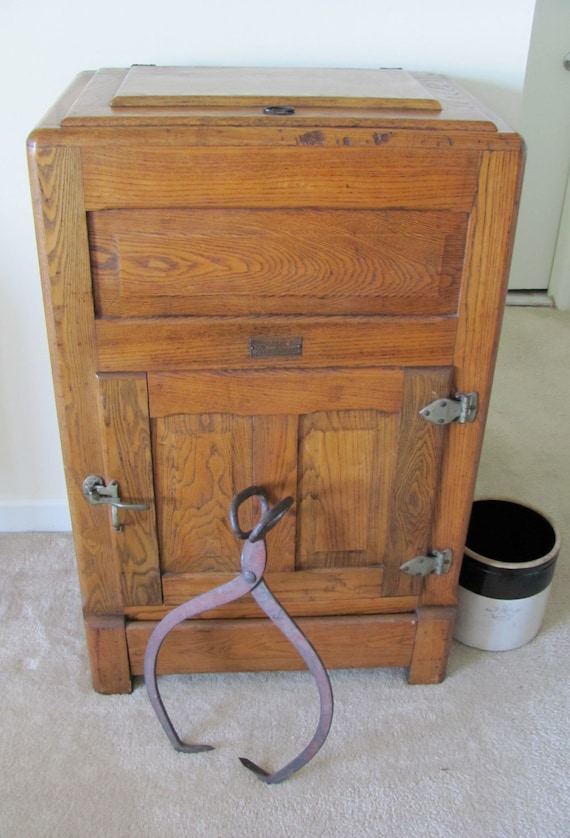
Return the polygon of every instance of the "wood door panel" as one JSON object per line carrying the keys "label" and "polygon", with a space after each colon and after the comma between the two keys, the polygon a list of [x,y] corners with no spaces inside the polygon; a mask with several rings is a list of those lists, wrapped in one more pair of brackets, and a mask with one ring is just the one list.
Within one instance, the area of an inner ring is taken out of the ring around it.
{"label": "wood door panel", "polygon": [[383,561],[387,522],[387,498],[391,481],[392,462],[397,426],[397,415],[385,415],[375,411],[332,411],[301,417],[299,438],[299,472],[297,566],[306,569],[315,567],[378,565]]}
{"label": "wood door panel", "polygon": [[155,209],[151,210],[112,210],[90,213],[88,219],[96,314],[100,317],[133,317],[195,315],[263,314],[450,314],[456,312],[467,227],[468,214],[447,212],[308,210]]}
{"label": "wood door panel", "polygon": [[[239,570],[239,548],[227,520],[230,503],[235,492],[252,484],[252,418],[203,414],[199,415],[177,415],[154,420],[155,485],[158,502],[158,524],[162,569],[169,572]],[[242,510],[241,521],[243,528],[252,528],[251,508]]]}
{"label": "wood door panel", "polygon": [[[261,485],[273,503],[290,494],[297,502],[282,522],[268,536],[269,570],[274,572],[330,565],[381,565],[389,508],[377,498],[377,486],[389,487],[393,456],[381,457],[380,451],[394,448],[398,413],[401,408],[403,375],[399,369],[365,369],[359,370],[207,371],[149,374],[150,409],[154,424],[157,495],[162,498],[159,525],[163,571],[173,573],[238,569],[240,545],[228,528],[228,510],[233,494],[251,484]],[[378,409],[305,413],[330,404],[355,407],[377,405]],[[364,502],[360,520],[345,512]],[[325,513],[313,519],[316,495],[318,506],[324,504]],[[317,464],[324,455],[328,459],[323,469]],[[251,521],[242,520],[242,528],[249,529]],[[269,410],[288,410],[271,416]],[[227,413],[216,413],[225,406]],[[302,521],[296,518],[302,509]]]}
{"label": "wood door panel", "polygon": [[[267,371],[248,374],[240,371],[227,373],[204,372],[150,376],[151,412],[158,415],[153,420],[158,519],[162,570],[168,574],[230,571],[239,572],[240,545],[229,528],[228,512],[233,494],[251,484],[259,485],[268,493],[271,504],[289,494],[297,501],[288,515],[268,536],[269,572],[332,568],[385,567],[381,595],[417,596],[418,582],[399,572],[399,566],[412,555],[429,549],[444,430],[429,424],[418,414],[421,407],[449,389],[451,370],[325,370],[319,390],[320,374],[313,371]],[[363,404],[378,404],[378,409],[334,409],[303,413],[303,408],[328,400],[335,406],[335,392],[342,407],[359,394]],[[252,504],[241,517],[242,529],[249,529],[258,512]],[[197,413],[162,415],[194,403]],[[222,406],[225,393],[228,413],[209,413],[209,408]],[[271,415],[266,411],[280,404],[290,413]],[[259,404],[259,415],[241,415]],[[240,405],[240,383],[244,385],[244,405]]]}
{"label": "wood door panel", "polygon": [[[239,491],[253,484],[263,486],[272,504],[288,495],[296,496],[297,470],[297,419],[286,415],[246,417],[227,414],[177,415],[154,419],[155,484],[158,501],[158,521],[162,570],[171,573],[232,570],[239,573],[241,544],[231,530],[228,517],[231,499]],[[293,509],[267,537],[271,569],[276,571],[293,570],[295,555],[295,514]],[[240,526],[248,531],[259,516],[258,503],[254,499],[240,507]]]}

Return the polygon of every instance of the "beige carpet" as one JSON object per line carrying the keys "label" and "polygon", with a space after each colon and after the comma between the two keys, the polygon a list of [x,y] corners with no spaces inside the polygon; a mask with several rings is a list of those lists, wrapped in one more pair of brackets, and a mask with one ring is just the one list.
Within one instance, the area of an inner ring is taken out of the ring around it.
{"label": "beige carpet", "polygon": [[[144,838],[218,836],[226,838],[348,838],[352,836],[498,838],[570,836],[570,801],[568,771],[570,764],[570,557],[563,547],[543,630],[533,642],[518,651],[486,654],[454,643],[447,681],[434,687],[407,686],[402,670],[342,671],[331,673],[337,708],[329,741],[309,766],[281,786],[266,787],[239,765],[238,756],[246,755],[271,769],[283,764],[303,746],[312,732],[318,710],[315,689],[305,673],[180,677],[163,680],[169,707],[181,731],[217,747],[210,753],[183,755],[173,752],[151,710],[141,682],[131,696],[102,697],[91,691],[85,653],[71,541],[69,534],[4,534],[0,534],[1,590],[0,835],[9,838],[43,836]],[[570,315],[546,309],[508,309],[479,482],[479,492],[511,496],[537,505],[556,519],[567,545],[570,541],[570,448],[568,441],[570,402]]]}

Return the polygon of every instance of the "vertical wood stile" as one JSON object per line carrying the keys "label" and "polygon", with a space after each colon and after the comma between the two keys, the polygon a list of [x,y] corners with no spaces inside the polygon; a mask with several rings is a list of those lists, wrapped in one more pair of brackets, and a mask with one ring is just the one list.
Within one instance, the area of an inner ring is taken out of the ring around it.
{"label": "vertical wood stile", "polygon": [[80,150],[73,147],[44,147],[32,143],[29,147],[29,158],[34,204],[36,228],[50,352],[69,500],[83,603],[84,614],[120,614],[123,605],[118,566],[114,558],[109,527],[108,510],[91,506],[82,494],[83,479],[91,474],[101,474],[104,470],[98,411],[98,392],[96,378],[96,351],[91,302],[91,279],[83,194]]}
{"label": "vertical wood stile", "polygon": [[523,160],[520,152],[490,151],[483,155],[475,204],[472,216],[466,256],[464,288],[461,298],[455,355],[456,389],[464,392],[475,391],[479,392],[479,408],[476,420],[471,424],[449,426],[449,436],[445,451],[439,491],[433,539],[436,544],[453,549],[455,560],[449,574],[428,577],[421,600],[425,605],[452,604],[456,601],[456,589],[481,451],[505,301],[521,183]]}
{"label": "vertical wood stile", "polygon": [[439,396],[448,396],[451,385],[452,371],[446,368],[439,370],[407,370],[405,376],[403,405],[400,422],[399,435],[395,448],[397,461],[390,504],[390,525],[382,592],[383,596],[402,596],[420,593],[424,581],[399,571],[401,564],[418,555],[425,554],[433,548],[431,540],[434,512],[434,502],[440,477],[441,458],[448,429],[436,426],[426,421],[419,413],[420,409]]}
{"label": "vertical wood stile", "polygon": [[[253,484],[261,486],[268,494],[271,505],[289,495],[297,500],[297,461],[298,421],[296,416],[283,414],[274,416],[270,415],[254,416],[253,421]],[[267,535],[268,554],[268,571],[294,571],[295,564],[296,504],[294,505],[275,529]]]}
{"label": "vertical wood stile", "polygon": [[118,516],[122,528],[120,532],[113,530],[112,541],[116,559],[120,568],[123,599],[125,606],[161,604],[162,599],[156,526],[151,444],[146,376],[119,376],[101,375],[99,379],[101,424],[107,480],[118,479],[121,501],[148,504],[149,510],[119,510]]}

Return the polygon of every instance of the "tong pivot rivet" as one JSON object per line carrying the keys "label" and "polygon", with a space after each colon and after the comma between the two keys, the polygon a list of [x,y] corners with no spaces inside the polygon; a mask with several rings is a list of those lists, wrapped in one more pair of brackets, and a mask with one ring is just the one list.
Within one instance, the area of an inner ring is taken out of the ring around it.
{"label": "tong pivot rivet", "polygon": [[253,583],[257,581],[257,577],[255,573],[252,571],[248,570],[243,572],[243,576],[244,580],[248,583]]}

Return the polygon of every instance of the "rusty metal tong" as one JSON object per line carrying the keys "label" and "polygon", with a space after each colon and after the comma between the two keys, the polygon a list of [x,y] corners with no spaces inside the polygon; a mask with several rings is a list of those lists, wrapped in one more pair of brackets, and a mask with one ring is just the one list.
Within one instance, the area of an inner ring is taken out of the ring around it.
{"label": "rusty metal tong", "polygon": [[[323,746],[331,725],[333,713],[333,694],[327,671],[316,650],[271,592],[263,579],[267,556],[265,536],[282,518],[293,503],[293,497],[286,497],[271,508],[264,490],[252,485],[236,495],[230,505],[230,521],[233,532],[240,539],[245,541],[241,554],[241,573],[234,579],[173,609],[157,626],[151,636],[145,653],[144,678],[150,701],[167,736],[176,750],[187,753],[194,753],[213,749],[210,745],[188,744],[180,739],[166,711],[158,688],[156,668],[158,653],[168,633],[183,621],[209,610],[234,601],[250,593],[269,618],[293,645],[303,658],[316,682],[320,699],[320,716],[315,734],[301,753],[282,768],[270,774],[247,758],[239,758],[243,765],[255,773],[259,779],[268,784],[276,784],[285,780],[309,762]],[[261,507],[261,519],[250,532],[242,531],[239,524],[239,508],[247,499],[257,497]]]}

